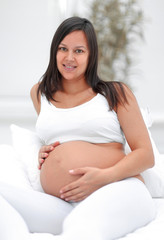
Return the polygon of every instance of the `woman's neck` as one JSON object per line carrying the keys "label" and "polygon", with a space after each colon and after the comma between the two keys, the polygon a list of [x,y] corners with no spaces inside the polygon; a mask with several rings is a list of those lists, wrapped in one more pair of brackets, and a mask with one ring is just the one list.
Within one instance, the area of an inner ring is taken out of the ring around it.
{"label": "woman's neck", "polygon": [[71,81],[67,80],[69,81],[62,81],[62,90],[64,93],[72,95],[77,94],[86,90],[90,88],[90,87],[86,81],[87,80],[79,80]]}

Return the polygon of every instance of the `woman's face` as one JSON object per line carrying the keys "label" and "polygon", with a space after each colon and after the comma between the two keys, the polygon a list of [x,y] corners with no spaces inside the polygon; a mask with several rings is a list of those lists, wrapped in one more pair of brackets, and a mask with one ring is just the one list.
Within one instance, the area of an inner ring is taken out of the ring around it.
{"label": "woman's face", "polygon": [[57,61],[57,66],[59,71],[62,76],[62,80],[72,81],[76,81],[81,79],[85,80],[85,75],[84,77],[87,68],[89,55],[89,50],[87,40],[84,32],[80,30],[73,32],[69,34],[63,39],[59,45],[56,57]]}

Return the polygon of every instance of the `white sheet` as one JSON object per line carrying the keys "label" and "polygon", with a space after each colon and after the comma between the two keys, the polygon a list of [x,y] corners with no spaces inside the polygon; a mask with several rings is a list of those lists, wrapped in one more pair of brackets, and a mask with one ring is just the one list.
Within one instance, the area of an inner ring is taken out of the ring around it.
{"label": "white sheet", "polygon": [[[164,199],[154,199],[154,202],[157,208],[157,214],[156,219],[146,226],[139,229],[134,232],[127,235],[123,237],[118,239],[119,240],[163,240],[164,238]],[[33,234],[30,234],[31,236],[30,240],[52,240],[54,239],[52,234],[48,234],[37,233]],[[84,240],[91,240],[86,237],[86,239]]]}
{"label": "white sheet", "polygon": [[[0,145],[0,181],[2,182],[6,182],[9,184],[21,187],[25,189],[27,189],[32,188],[32,187],[25,169],[24,168],[17,159],[17,157],[12,146],[6,145]],[[120,240],[163,240],[164,238],[164,198],[155,199],[154,197],[154,202],[157,208],[157,214],[156,219],[146,226],[139,229],[132,233],[131,233],[124,237],[120,238]],[[53,239],[53,235],[49,234],[31,234],[31,239],[37,240],[40,239],[49,240]]]}
{"label": "white sheet", "polygon": [[153,221],[149,224],[146,226],[139,229],[134,232],[129,234],[124,237],[119,239],[120,240],[163,240],[164,238],[164,199],[160,198],[161,199],[154,199],[154,202],[157,208],[157,215],[154,221]]}

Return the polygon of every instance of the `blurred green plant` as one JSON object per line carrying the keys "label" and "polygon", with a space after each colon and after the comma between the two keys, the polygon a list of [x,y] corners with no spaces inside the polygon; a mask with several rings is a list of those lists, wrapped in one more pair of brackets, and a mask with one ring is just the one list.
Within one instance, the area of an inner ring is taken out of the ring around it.
{"label": "blurred green plant", "polygon": [[132,74],[132,70],[135,64],[136,54],[136,46],[138,40],[143,40],[144,38],[143,30],[144,16],[143,11],[140,6],[138,0],[92,0],[90,7],[91,11],[89,18],[94,25],[97,36],[99,48],[99,74],[102,79],[106,81],[120,81],[124,82],[128,85],[130,76]]}

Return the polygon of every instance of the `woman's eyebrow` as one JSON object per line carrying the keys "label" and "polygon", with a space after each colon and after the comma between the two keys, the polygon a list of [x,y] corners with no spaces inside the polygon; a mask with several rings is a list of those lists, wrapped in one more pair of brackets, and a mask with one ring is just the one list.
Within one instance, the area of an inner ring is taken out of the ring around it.
{"label": "woman's eyebrow", "polygon": [[66,44],[62,43],[58,44],[61,45],[66,46]]}
{"label": "woman's eyebrow", "polygon": [[85,46],[77,46],[74,48],[82,48],[87,49]]}
{"label": "woman's eyebrow", "polygon": [[[82,46],[78,45],[80,46],[75,46],[75,48],[81,48],[88,49],[86,47],[81,45]],[[63,43],[58,44],[61,45],[65,47],[67,47],[67,45]]]}

